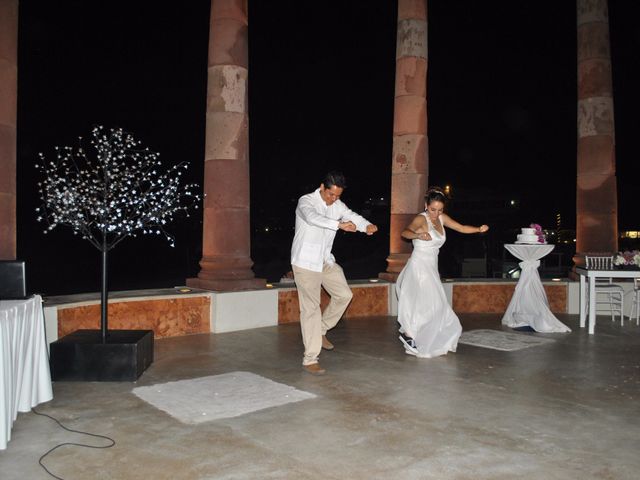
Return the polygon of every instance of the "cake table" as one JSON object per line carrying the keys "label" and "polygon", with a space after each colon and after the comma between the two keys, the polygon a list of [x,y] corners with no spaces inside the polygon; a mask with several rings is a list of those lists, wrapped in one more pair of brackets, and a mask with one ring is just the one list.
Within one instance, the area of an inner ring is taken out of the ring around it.
{"label": "cake table", "polygon": [[554,249],[554,245],[544,244],[506,244],[504,248],[521,261],[519,265],[522,269],[520,277],[509,305],[502,319],[502,324],[511,328],[530,327],[537,332],[570,332],[571,329],[558,320],[550,310],[548,300],[538,273],[538,268],[540,264],[540,259],[547,255]]}

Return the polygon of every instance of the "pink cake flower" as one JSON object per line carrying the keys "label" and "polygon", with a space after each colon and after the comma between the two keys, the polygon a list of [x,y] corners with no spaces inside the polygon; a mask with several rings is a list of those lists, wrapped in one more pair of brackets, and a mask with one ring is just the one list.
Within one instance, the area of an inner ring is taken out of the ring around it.
{"label": "pink cake flower", "polygon": [[533,223],[531,225],[530,223],[530,228],[533,228],[538,238],[538,243],[546,243],[546,236],[543,231],[541,226],[539,224]]}

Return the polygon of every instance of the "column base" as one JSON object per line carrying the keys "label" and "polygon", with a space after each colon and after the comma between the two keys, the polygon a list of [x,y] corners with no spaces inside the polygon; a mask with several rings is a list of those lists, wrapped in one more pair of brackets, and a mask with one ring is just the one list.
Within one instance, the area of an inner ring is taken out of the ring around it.
{"label": "column base", "polygon": [[406,264],[411,254],[405,253],[392,253],[386,260],[388,264],[387,271],[379,274],[378,277],[385,280],[392,282],[396,281],[400,273]]}
{"label": "column base", "polygon": [[236,291],[260,289],[266,288],[266,279],[253,278],[245,279],[204,279],[195,277],[197,278],[190,278],[186,280],[186,285],[193,288],[216,291]]}
{"label": "column base", "polygon": [[383,273],[379,273],[378,277],[381,279],[394,283],[396,282],[399,275],[399,273],[391,272],[381,272]]}

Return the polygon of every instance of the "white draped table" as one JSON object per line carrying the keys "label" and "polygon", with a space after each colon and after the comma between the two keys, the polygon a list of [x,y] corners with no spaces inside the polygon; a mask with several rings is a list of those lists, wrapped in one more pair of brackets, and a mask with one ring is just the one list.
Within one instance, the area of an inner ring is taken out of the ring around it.
{"label": "white draped table", "polygon": [[538,273],[538,268],[540,264],[540,260],[554,249],[554,245],[544,244],[535,245],[519,244],[506,244],[505,248],[513,255],[520,260],[521,274],[509,305],[502,320],[502,324],[511,328],[515,328],[528,326],[538,332],[570,332],[571,329],[558,320],[550,310],[547,297]]}
{"label": "white draped table", "polygon": [[[585,328],[585,319],[588,315],[588,334],[595,334],[596,313],[595,295],[595,283],[598,278],[625,278],[627,279],[640,278],[640,270],[607,270],[587,269],[583,267],[576,267],[576,273],[580,275],[580,327]],[[587,299],[589,299],[589,308],[587,308]]]}
{"label": "white draped table", "polygon": [[53,396],[45,334],[41,297],[37,295],[27,300],[0,301],[0,450],[5,449],[11,437],[11,428],[19,412],[27,412],[40,403],[51,400]]}

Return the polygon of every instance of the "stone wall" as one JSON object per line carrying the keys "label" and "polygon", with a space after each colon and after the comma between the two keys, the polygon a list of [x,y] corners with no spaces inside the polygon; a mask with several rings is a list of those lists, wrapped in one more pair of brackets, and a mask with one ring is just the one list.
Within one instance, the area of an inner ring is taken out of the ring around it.
{"label": "stone wall", "polygon": [[[177,294],[171,289],[154,291],[122,292],[110,295],[109,308],[109,329],[153,329],[156,338],[205,333],[220,333],[299,322],[299,311],[297,291],[293,285],[280,284],[270,288],[232,292],[215,292],[195,289],[187,294]],[[443,284],[448,299],[458,314],[479,313],[489,313],[500,314],[505,312],[516,286],[516,281],[476,280],[472,281],[454,280]],[[100,302],[96,293],[88,299],[86,294],[49,299],[45,305],[45,317],[48,341],[53,341],[78,329],[100,329]],[[397,314],[394,284],[381,280],[377,284],[363,280],[349,282],[354,297],[345,314],[347,318],[392,315]],[[544,282],[543,284],[553,313],[577,313],[577,286],[576,282]],[[330,298],[323,291],[320,306],[325,307]]]}

